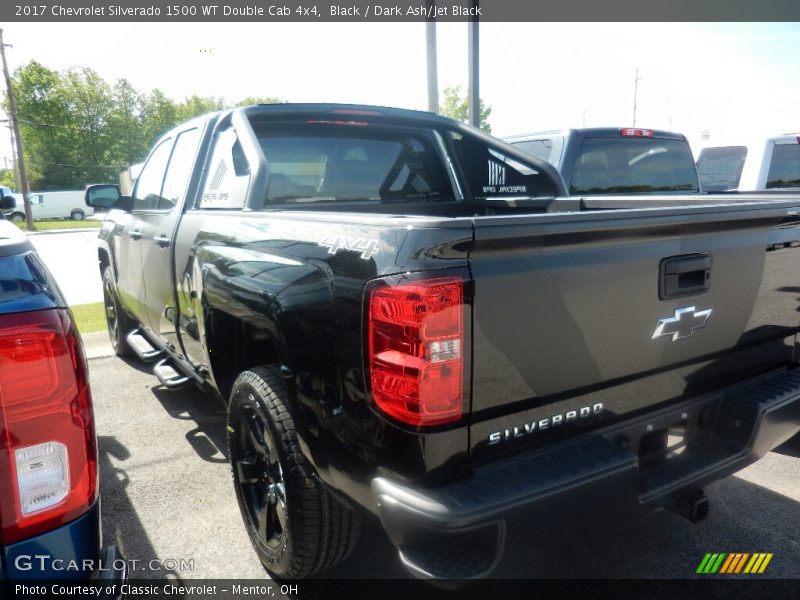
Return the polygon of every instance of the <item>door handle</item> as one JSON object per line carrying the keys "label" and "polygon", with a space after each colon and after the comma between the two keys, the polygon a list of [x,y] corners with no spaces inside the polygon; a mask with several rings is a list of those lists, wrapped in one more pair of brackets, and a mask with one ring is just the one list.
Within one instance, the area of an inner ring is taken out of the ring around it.
{"label": "door handle", "polygon": [[134,230],[129,233],[129,236],[132,240],[136,241],[140,240],[142,236],[142,232],[138,230]]}
{"label": "door handle", "polygon": [[161,235],[153,238],[153,243],[162,248],[168,247],[171,243],[170,238],[164,235]]}
{"label": "door handle", "polygon": [[659,278],[659,296],[661,300],[691,296],[707,292],[710,288],[711,279],[712,257],[708,254],[692,254],[668,258],[661,260]]}

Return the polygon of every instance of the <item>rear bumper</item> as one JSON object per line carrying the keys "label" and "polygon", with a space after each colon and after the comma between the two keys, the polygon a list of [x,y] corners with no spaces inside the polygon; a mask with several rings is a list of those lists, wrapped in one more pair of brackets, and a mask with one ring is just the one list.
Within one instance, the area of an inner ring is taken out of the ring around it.
{"label": "rear bumper", "polygon": [[[101,544],[100,505],[98,500],[89,511],[74,521],[56,529],[7,546],[3,549],[6,583],[12,593],[16,583],[35,582],[39,584],[50,582],[86,581],[109,589],[116,584],[115,593],[100,598],[118,598],[121,583],[125,580],[127,573],[126,563],[115,546],[110,546],[103,551]],[[0,590],[4,582],[0,581]]]}
{"label": "rear bumper", "polygon": [[[559,526],[566,518],[573,524],[650,511],[673,502],[747,466],[800,431],[800,369],[772,374],[738,387],[629,420],[585,436],[478,468],[471,478],[436,489],[416,490],[378,476],[372,482],[372,490],[378,504],[380,517],[404,564],[418,577],[461,579],[488,576],[497,564],[506,546],[506,529],[518,520],[541,523],[543,527]],[[664,433],[677,426],[683,429],[685,445],[680,453],[664,450],[663,456],[643,455],[643,439]]]}

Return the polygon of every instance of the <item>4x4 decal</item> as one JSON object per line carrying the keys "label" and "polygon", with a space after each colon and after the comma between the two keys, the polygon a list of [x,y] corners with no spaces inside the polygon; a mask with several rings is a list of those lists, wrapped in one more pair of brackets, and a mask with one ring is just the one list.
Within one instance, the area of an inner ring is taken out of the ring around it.
{"label": "4x4 decal", "polygon": [[341,250],[347,250],[361,252],[360,259],[368,260],[379,252],[379,241],[376,239],[350,237],[338,235],[328,235],[317,244],[328,249],[328,254],[335,254]]}

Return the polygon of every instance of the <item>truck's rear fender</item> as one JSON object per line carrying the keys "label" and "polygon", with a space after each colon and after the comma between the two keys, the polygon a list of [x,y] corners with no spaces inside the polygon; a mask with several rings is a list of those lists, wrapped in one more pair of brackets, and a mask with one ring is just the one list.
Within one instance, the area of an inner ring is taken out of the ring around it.
{"label": "truck's rear fender", "polygon": [[[206,360],[215,385],[226,399],[236,376],[244,369],[269,363],[280,364],[287,368],[296,363],[284,332],[296,324],[288,322],[295,302],[302,296],[310,313],[329,307],[329,286],[325,274],[311,264],[285,259],[260,251],[206,241],[199,244],[196,252],[195,279],[197,283],[196,314],[203,316],[194,323],[182,323],[183,332],[196,328],[196,335],[205,342]],[[321,343],[313,329],[309,329],[307,343]]]}
{"label": "truck's rear fender", "polygon": [[[182,336],[206,341],[204,360],[219,391],[227,397],[234,378],[242,369],[264,363],[279,363],[285,374],[300,439],[304,452],[330,488],[342,489],[364,504],[370,503],[369,481],[381,467],[414,479],[423,478],[457,456],[466,462],[468,446],[466,426],[445,428],[431,434],[392,426],[371,408],[365,386],[363,346],[363,303],[366,282],[389,274],[456,268],[469,279],[466,256],[473,231],[466,220],[457,227],[418,227],[396,218],[322,214],[240,214],[193,223],[191,212],[182,221],[181,230],[197,226],[196,236],[184,268],[177,270]],[[191,325],[189,314],[199,315]],[[194,303],[191,311],[185,310],[186,303]]]}

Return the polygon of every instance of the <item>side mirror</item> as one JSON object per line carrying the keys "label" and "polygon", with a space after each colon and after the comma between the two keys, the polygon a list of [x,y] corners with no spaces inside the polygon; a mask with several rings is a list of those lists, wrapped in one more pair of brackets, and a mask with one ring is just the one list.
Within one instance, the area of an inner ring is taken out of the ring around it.
{"label": "side mirror", "polygon": [[0,200],[0,209],[5,210],[12,209],[16,208],[16,199],[12,196],[3,196]]}
{"label": "side mirror", "polygon": [[115,184],[96,184],[87,186],[85,193],[85,204],[96,209],[105,210],[116,208],[124,210],[130,210],[130,203],[129,198],[120,194],[119,186]]}
{"label": "side mirror", "polygon": [[90,207],[104,209],[110,208],[119,200],[120,196],[119,186],[112,184],[96,184],[87,186],[85,193],[85,204]]}

